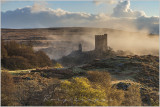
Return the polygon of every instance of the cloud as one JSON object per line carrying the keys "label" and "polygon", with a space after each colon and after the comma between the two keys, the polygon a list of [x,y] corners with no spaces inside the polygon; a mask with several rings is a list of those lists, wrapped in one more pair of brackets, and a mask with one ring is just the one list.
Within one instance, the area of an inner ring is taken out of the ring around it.
{"label": "cloud", "polygon": [[142,11],[134,11],[131,9],[130,8],[130,1],[128,0],[124,0],[126,1],[119,1],[117,5],[113,10],[112,16],[115,17],[133,17],[131,18],[135,17],[146,16],[144,12]]}
{"label": "cloud", "polygon": [[132,26],[133,26],[137,27],[135,28],[139,30],[148,31],[150,33],[160,34],[159,33],[159,17],[153,17],[155,16],[149,17],[147,16],[144,11],[133,11],[130,7],[130,0],[123,0],[119,1],[115,8],[114,7],[113,12],[111,16],[114,17],[121,18],[125,18],[132,19]]}
{"label": "cloud", "polygon": [[46,11],[46,6],[48,5],[47,2],[41,1],[37,2],[35,2],[31,9],[31,12],[35,13],[34,12]]}
{"label": "cloud", "polygon": [[[78,13],[74,13],[70,12],[60,9],[56,9],[56,10],[49,8],[43,8],[42,9],[40,5],[34,5],[32,6],[28,6],[24,8],[20,8],[13,11],[2,12],[2,27],[7,28],[30,28],[39,27],[37,28],[45,27],[49,27],[70,26],[74,26],[75,24],[80,25],[86,21],[90,20],[87,18],[90,17],[90,14],[80,12]],[[41,8],[40,11],[38,8]],[[78,20],[80,21],[77,21]]]}
{"label": "cloud", "polygon": [[138,18],[137,18],[134,23],[136,24],[134,25],[138,28],[136,29],[143,30],[148,30],[149,33],[158,34],[159,34],[159,17],[153,17],[155,16],[149,17],[142,16]]}
{"label": "cloud", "polygon": [[134,11],[130,9],[130,1],[120,1],[118,3],[114,9],[113,14],[109,16],[103,13],[99,14],[96,15],[83,12],[71,12],[58,8],[60,9],[52,9],[47,7],[42,3],[37,3],[32,6],[29,6],[22,8],[17,9],[13,11],[2,12],[1,16],[2,18],[2,28],[35,28],[56,27],[91,27],[110,28],[123,30],[132,31],[147,31],[147,33],[154,33],[158,34],[159,32],[159,17],[147,17],[144,12],[138,11]]}
{"label": "cloud", "polygon": [[117,0],[93,0],[93,4],[94,3],[97,5],[104,4],[102,3],[112,4],[116,4],[117,2]]}
{"label": "cloud", "polygon": [[1,2],[0,0],[1,4],[6,2],[6,0],[1,0]]}

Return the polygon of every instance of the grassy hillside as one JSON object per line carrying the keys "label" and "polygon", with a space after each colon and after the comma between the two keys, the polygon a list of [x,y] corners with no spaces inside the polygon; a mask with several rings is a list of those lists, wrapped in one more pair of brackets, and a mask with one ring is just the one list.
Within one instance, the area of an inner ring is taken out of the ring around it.
{"label": "grassy hillside", "polygon": [[[84,82],[84,83],[89,85],[88,81],[94,84],[100,85],[99,82],[101,83],[110,84],[111,89],[110,91],[108,84],[106,89],[109,90],[106,92],[111,94],[111,95],[106,94],[108,95],[105,96],[112,97],[117,96],[118,99],[118,97],[116,93],[120,93],[118,92],[121,91],[119,102],[109,103],[109,105],[144,105],[156,105],[160,104],[158,99],[159,97],[158,93],[159,87],[158,81],[159,83],[159,78],[158,74],[159,74],[158,66],[159,60],[158,56],[144,55],[146,56],[138,56],[134,55],[136,56],[118,56],[110,58],[96,60],[90,63],[84,65],[65,68],[56,68],[31,70],[30,72],[26,73],[17,73],[17,75],[14,75],[13,78],[16,83],[14,84],[19,84],[19,83],[23,84],[26,82],[31,82],[30,84],[34,83],[39,84],[44,90],[46,85],[48,88],[51,87],[46,81],[53,81],[54,85],[53,86],[55,91],[48,95],[53,95],[53,99],[55,94],[59,96],[68,98],[70,96],[65,95],[69,93],[60,92],[62,91],[58,90],[63,83],[63,81],[66,81],[66,85],[72,84],[74,85],[75,78],[78,83],[80,82]],[[76,103],[72,104],[70,103],[72,102],[67,102],[64,104],[61,102],[53,102],[50,98],[46,101],[48,102],[43,102],[42,106],[43,105],[76,105]],[[42,92],[46,94],[41,96],[42,100],[44,100],[44,96],[49,92],[46,90],[41,91],[38,87],[38,92],[42,94]],[[33,99],[39,96],[30,96],[26,95],[27,97],[31,97],[35,104],[40,105],[39,101]],[[86,78],[89,79],[85,81],[81,81],[81,78]],[[28,101],[28,105],[33,105],[33,103]],[[70,97],[73,97],[70,91],[70,87],[69,89],[67,88],[68,89],[71,96]],[[91,105],[93,104],[88,102],[84,104],[88,104]],[[107,103],[103,103],[101,102],[102,105],[107,105]],[[87,87],[82,85],[83,86],[78,88],[81,90],[80,88]],[[73,91],[76,93],[82,93],[77,91]],[[85,103],[83,102],[78,104],[82,105]],[[105,82],[105,79],[107,79],[107,82]],[[93,87],[95,88],[95,86],[90,85]],[[114,93],[110,93],[111,92],[116,92]],[[109,80],[106,78],[110,78]],[[63,95],[63,94],[60,93],[64,93],[64,96]],[[102,73],[107,73],[107,75],[106,74]],[[134,100],[135,102],[131,101]],[[73,86],[68,86],[71,87]],[[117,100],[116,98],[115,101]]]}
{"label": "grassy hillside", "polygon": [[[2,68],[2,105],[7,106],[82,106],[151,106],[159,106],[159,57],[152,55],[133,55],[135,54],[126,55],[127,51],[115,51],[111,48],[106,52],[103,53],[95,52],[93,43],[95,34],[102,34],[107,33],[111,38],[113,35],[115,40],[118,35],[130,35],[130,37],[134,35],[141,35],[142,33],[120,31],[120,30],[96,28],[47,28],[42,29],[2,29],[2,47],[1,45],[2,52],[1,56]],[[82,42],[83,50],[82,52],[76,51],[79,43]],[[150,38],[158,35],[149,35]],[[117,45],[116,43],[110,40],[109,43],[111,42]],[[50,58],[60,60],[50,60]]]}

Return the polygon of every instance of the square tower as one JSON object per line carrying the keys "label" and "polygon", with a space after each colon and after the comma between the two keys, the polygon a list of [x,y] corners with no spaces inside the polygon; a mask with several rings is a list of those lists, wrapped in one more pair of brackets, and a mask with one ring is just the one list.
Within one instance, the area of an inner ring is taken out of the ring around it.
{"label": "square tower", "polygon": [[95,35],[95,51],[100,52],[106,52],[108,50],[107,41],[107,34],[103,34],[105,35]]}

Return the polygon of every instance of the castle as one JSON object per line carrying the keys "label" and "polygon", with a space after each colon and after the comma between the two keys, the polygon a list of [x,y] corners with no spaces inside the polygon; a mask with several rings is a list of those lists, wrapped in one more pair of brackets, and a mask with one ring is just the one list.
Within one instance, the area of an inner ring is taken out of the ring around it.
{"label": "castle", "polygon": [[[108,50],[107,39],[107,34],[103,34],[105,35],[95,35],[95,52],[106,52]],[[78,51],[76,51],[81,53],[82,51],[82,44],[80,43],[78,47]]]}
{"label": "castle", "polygon": [[98,52],[106,52],[108,50],[107,41],[107,34],[103,34],[105,35],[95,35],[95,51]]}
{"label": "castle", "polygon": [[[61,58],[60,61],[63,65],[67,66],[71,66],[69,65],[73,66],[78,65],[85,64],[94,60],[94,59],[98,60],[97,59],[109,57],[107,55],[110,55],[108,54],[109,52],[109,51],[107,43],[107,34],[103,34],[105,35],[95,35],[95,49],[93,50],[87,51],[83,51],[82,46],[82,44],[80,43],[78,44],[77,49],[78,50],[73,51],[68,55]],[[69,60],[69,64],[68,62]]]}

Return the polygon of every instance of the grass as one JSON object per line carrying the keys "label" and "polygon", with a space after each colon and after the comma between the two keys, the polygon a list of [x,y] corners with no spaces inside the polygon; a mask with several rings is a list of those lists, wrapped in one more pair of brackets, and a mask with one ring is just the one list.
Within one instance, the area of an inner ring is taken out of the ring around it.
{"label": "grass", "polygon": [[111,81],[111,84],[116,84],[120,82],[127,83],[135,84],[136,85],[141,86],[141,84],[132,80],[128,79],[129,80],[117,80]]}
{"label": "grass", "polygon": [[28,73],[32,70],[37,70],[35,69],[27,69],[25,70],[2,70],[2,72],[6,72],[6,71],[11,74],[13,75],[16,74],[24,73]]}

